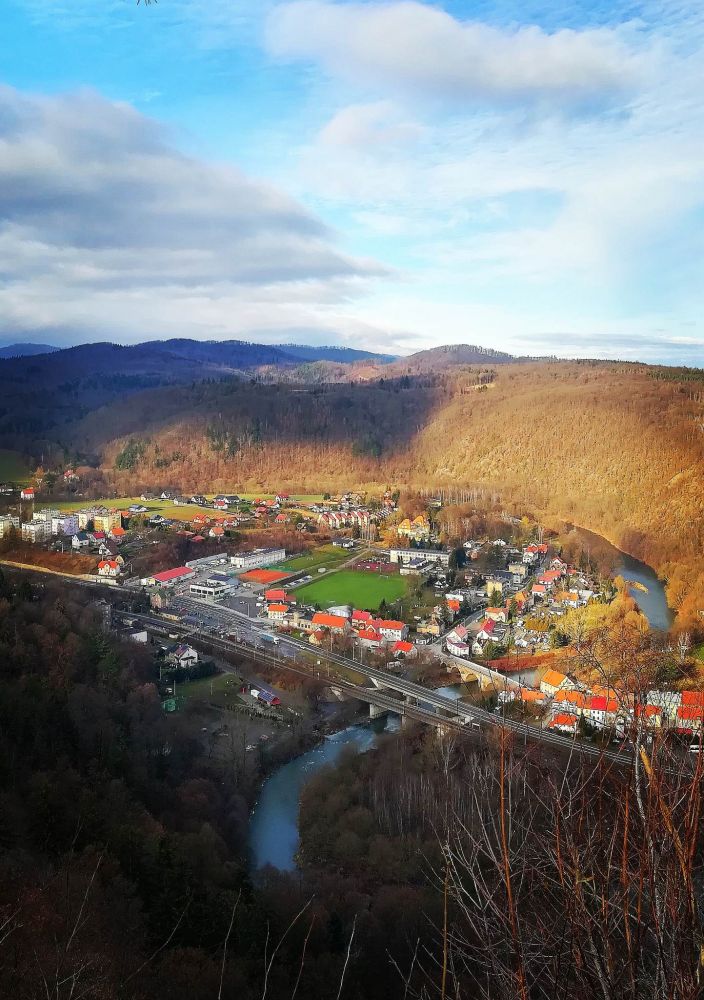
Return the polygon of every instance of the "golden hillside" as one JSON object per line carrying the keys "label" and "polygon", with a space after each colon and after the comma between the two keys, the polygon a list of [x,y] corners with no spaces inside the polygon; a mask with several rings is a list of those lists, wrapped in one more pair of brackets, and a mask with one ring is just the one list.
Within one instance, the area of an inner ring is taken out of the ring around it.
{"label": "golden hillside", "polygon": [[[248,385],[156,390],[94,414],[83,426],[83,445],[101,449],[106,473],[121,491],[163,480],[186,489],[286,488],[304,490],[392,484],[416,489],[452,485],[492,487],[502,505],[528,509],[548,522],[567,519],[602,534],[623,549],[647,561],[669,577],[671,598],[691,612],[691,591],[704,596],[704,570],[699,569],[704,543],[704,383],[658,379],[656,370],[641,366],[581,362],[500,366],[491,385],[478,389],[472,370],[424,380],[306,388]],[[115,470],[117,458],[136,437],[143,441],[141,454],[131,468]],[[104,443],[109,428],[120,429],[120,437]]]}

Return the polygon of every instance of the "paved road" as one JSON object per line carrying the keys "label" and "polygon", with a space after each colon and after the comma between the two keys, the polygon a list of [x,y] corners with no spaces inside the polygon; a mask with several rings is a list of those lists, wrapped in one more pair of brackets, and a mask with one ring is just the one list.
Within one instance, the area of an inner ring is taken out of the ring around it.
{"label": "paved road", "polygon": [[[475,706],[461,705],[455,700],[447,698],[424,686],[318,647],[314,651],[317,659],[332,666],[338,665],[356,670],[386,690],[396,691],[412,700],[412,704],[400,707],[397,700],[393,710],[406,709],[406,714],[437,725],[439,712],[443,712],[443,724],[452,722],[453,728],[463,728],[475,721],[486,727],[503,727],[527,741],[543,743],[571,754],[577,753],[620,763],[630,763],[634,757],[629,749],[602,749],[562,734],[523,722],[518,722]],[[254,651],[280,666],[310,675],[310,670],[296,665],[297,654],[304,649],[309,655],[312,650],[308,643],[286,636],[275,644],[266,643],[260,635],[268,629],[267,623],[215,605],[203,604],[188,598],[203,611],[219,611],[223,621],[229,621],[231,631],[239,630],[241,639],[233,641],[198,628],[190,629],[154,616],[130,614],[125,616],[143,622],[164,633],[172,632],[202,640],[226,651]],[[330,681],[362,699],[379,705],[386,695],[331,676]],[[430,712],[423,706],[432,706]]]}

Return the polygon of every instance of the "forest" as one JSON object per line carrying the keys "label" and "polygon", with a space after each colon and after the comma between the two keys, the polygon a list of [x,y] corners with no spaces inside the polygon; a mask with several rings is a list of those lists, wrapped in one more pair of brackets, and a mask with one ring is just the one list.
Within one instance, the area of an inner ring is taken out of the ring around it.
{"label": "forest", "polygon": [[[605,764],[550,759],[503,737],[474,741],[410,730],[316,778],[306,789],[302,805],[300,871],[290,875],[270,870],[251,876],[247,858],[247,818],[258,784],[231,759],[209,755],[188,712],[167,715],[161,710],[150,651],[106,633],[100,612],[63,585],[30,585],[24,578],[1,577],[0,587],[0,994],[15,998],[163,1000],[226,998],[377,998],[400,997],[575,998],[600,995],[606,1000],[651,995],[691,1000],[698,995],[701,945],[701,756],[683,760],[676,746],[640,743],[635,767],[620,772]],[[643,635],[628,654],[644,665]]]}
{"label": "forest", "polygon": [[[692,624],[704,607],[704,573],[699,556],[704,546],[704,397],[698,381],[665,377],[659,368],[599,362],[501,364],[487,383],[480,369],[460,368],[427,375],[380,379],[364,383],[304,386],[237,381],[209,382],[145,391],[117,401],[65,427],[65,435],[79,455],[93,455],[106,485],[124,494],[167,480],[185,489],[284,489],[304,491],[351,488],[381,489],[388,484],[430,492],[452,485],[493,497],[493,506],[519,514],[526,512],[559,529],[568,521],[603,535],[616,546],[653,565],[668,582],[668,597],[683,623]],[[124,468],[124,454],[140,456]]]}

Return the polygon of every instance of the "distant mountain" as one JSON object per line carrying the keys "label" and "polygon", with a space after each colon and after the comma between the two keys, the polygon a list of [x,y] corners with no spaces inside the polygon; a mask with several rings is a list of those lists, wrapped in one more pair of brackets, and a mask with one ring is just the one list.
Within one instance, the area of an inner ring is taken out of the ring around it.
{"label": "distant mountain", "polygon": [[163,341],[150,341],[134,346],[144,348],[150,348],[177,357],[206,364],[220,365],[239,370],[249,370],[265,365],[289,365],[298,363],[298,358],[287,353],[283,347],[236,340],[222,341],[201,341],[175,338]]}
{"label": "distant mountain", "polygon": [[344,347],[324,346],[313,346],[294,344],[282,344],[277,346],[289,356],[304,361],[328,361],[338,363],[353,363],[361,361],[369,361],[381,364],[389,363],[398,359],[398,355],[382,354]]}
{"label": "distant mountain", "polygon": [[52,345],[19,342],[4,346],[0,346],[0,358],[9,358],[24,357],[54,353],[61,349]]}
{"label": "distant mountain", "polygon": [[446,345],[417,352],[407,357],[400,358],[391,366],[395,372],[412,373],[425,373],[443,370],[454,367],[469,365],[479,365],[483,366],[509,363],[522,360],[507,353],[474,345],[459,344],[455,345]]}

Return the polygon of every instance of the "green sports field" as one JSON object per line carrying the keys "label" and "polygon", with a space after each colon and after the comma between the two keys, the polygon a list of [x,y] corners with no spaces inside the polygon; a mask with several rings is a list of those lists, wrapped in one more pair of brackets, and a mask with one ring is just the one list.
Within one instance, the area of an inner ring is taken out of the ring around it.
{"label": "green sports field", "polygon": [[329,569],[353,558],[355,553],[349,550],[345,550],[331,545],[322,545],[302,555],[296,556],[284,562],[282,567],[296,571],[316,569],[323,566]]}
{"label": "green sports field", "polygon": [[322,608],[338,605],[348,604],[360,609],[376,610],[384,599],[388,605],[407,594],[407,580],[399,576],[378,575],[371,572],[348,570],[342,570],[293,590],[298,601],[318,605]]}

